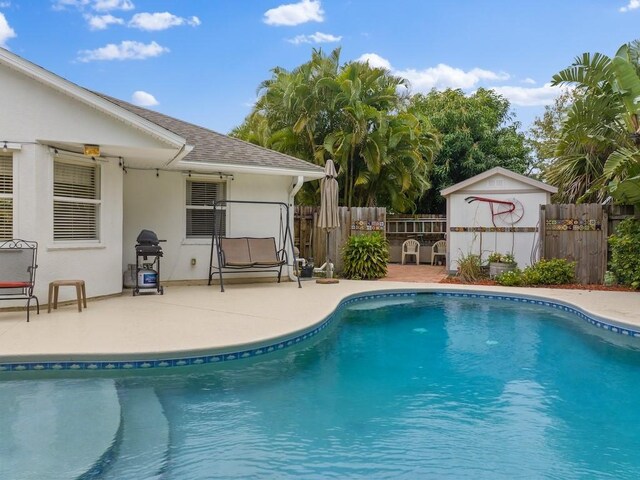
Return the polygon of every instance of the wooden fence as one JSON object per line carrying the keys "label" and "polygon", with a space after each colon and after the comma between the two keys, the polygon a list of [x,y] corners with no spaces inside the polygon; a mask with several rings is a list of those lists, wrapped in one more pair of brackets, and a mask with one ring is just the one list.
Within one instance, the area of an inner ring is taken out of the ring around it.
{"label": "wooden fence", "polygon": [[576,272],[577,280],[583,284],[601,284],[604,280],[604,275],[607,269],[608,251],[607,237],[614,232],[618,223],[624,219],[633,216],[633,207],[593,204],[553,204],[541,206],[540,215],[540,258],[562,258],[577,262]]}
{"label": "wooden fence", "polygon": [[608,221],[608,234],[611,235],[615,234],[617,226],[620,222],[628,218],[634,217],[634,206],[616,205],[607,205]]}
{"label": "wooden fence", "polygon": [[[378,231],[385,237],[386,219],[386,209],[382,207],[339,207],[340,228],[329,233],[329,257],[334,264],[337,271],[342,270],[342,248],[351,235],[359,235]],[[294,216],[294,230],[295,234],[294,243],[299,248],[301,257],[306,259],[313,258],[316,266],[320,266],[324,263],[327,253],[327,237],[326,232],[317,227],[317,220],[319,207],[313,206],[296,206]]]}

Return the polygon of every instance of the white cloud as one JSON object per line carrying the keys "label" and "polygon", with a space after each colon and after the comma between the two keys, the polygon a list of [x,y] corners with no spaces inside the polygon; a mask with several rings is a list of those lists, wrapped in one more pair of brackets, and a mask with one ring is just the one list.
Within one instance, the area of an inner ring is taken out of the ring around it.
{"label": "white cloud", "polygon": [[629,3],[625,6],[620,8],[619,11],[622,12],[626,12],[640,8],[640,0],[629,0]]}
{"label": "white cloud", "polygon": [[98,12],[106,12],[116,10],[120,10],[127,11],[136,8],[131,0],[53,0],[53,10],[64,10],[68,8],[74,8],[82,11],[85,7],[89,7]]}
{"label": "white cloud", "polygon": [[52,7],[55,10],[64,10],[68,7],[73,7],[79,9],[81,9],[89,4],[91,0],[55,0]]}
{"label": "white cloud", "polygon": [[92,6],[93,9],[97,11],[104,12],[115,10],[121,10],[126,11],[131,10],[135,8],[134,4],[129,0],[95,0]]}
{"label": "white cloud", "polygon": [[269,25],[280,26],[294,26],[312,21],[319,22],[324,22],[324,12],[321,7],[320,0],[303,0],[298,3],[292,4],[285,4],[269,10],[265,12],[263,22]]}
{"label": "white cloud", "polygon": [[139,60],[158,56],[169,51],[169,49],[158,44],[154,41],[148,44],[144,44],[136,41],[122,41],[119,45],[113,44],[109,44],[103,47],[93,50],[83,50],[79,52],[78,60],[82,62],[87,62],[97,60]]}
{"label": "white cloud", "polygon": [[[375,53],[367,53],[360,56],[356,61],[367,62],[373,67],[389,69],[393,74],[409,79],[413,92],[427,92],[434,88],[440,90],[448,88],[457,88],[468,91],[477,88],[481,82],[486,84],[487,81],[505,81],[510,79],[510,75],[505,72],[497,72],[476,68],[467,71],[444,64],[420,70],[415,69],[397,70],[392,67],[390,61]],[[565,87],[552,87],[549,83],[539,87],[507,86],[496,86],[488,87],[506,98],[514,105],[526,107],[550,105]],[[536,82],[530,78],[526,78],[521,82],[533,86]]]}
{"label": "white cloud", "polygon": [[85,18],[87,21],[91,30],[102,30],[107,29],[109,25],[116,24],[120,25],[124,24],[124,20],[120,18],[115,17],[110,14],[105,15],[85,15]]}
{"label": "white cloud", "polygon": [[5,14],[0,13],[0,46],[6,48],[6,43],[9,39],[17,37],[17,35],[13,29],[8,23],[4,15]]}
{"label": "white cloud", "polygon": [[494,91],[508,99],[511,104],[524,107],[541,106],[552,104],[554,100],[562,91],[562,87],[555,87],[548,83],[540,87],[501,86],[489,87]]}
{"label": "white cloud", "polygon": [[382,57],[375,53],[365,53],[355,60],[359,62],[367,63],[374,68],[383,68],[389,70],[392,68],[390,62],[386,59]]}
{"label": "white cloud", "polygon": [[147,92],[143,91],[135,91],[132,95],[132,103],[136,105],[145,107],[158,105],[159,103],[153,95]]}
{"label": "white cloud", "polygon": [[428,91],[434,88],[440,89],[451,88],[469,89],[475,87],[480,81],[493,80],[507,81],[510,77],[506,72],[495,72],[478,68],[467,71],[444,64],[439,64],[435,67],[431,67],[421,70],[411,69],[396,71],[394,73],[409,80],[414,90],[423,91]]}
{"label": "white cloud", "polygon": [[135,28],[148,31],[155,31],[164,30],[172,27],[184,25],[197,26],[201,24],[199,18],[194,16],[190,18],[185,18],[174,15],[168,12],[163,12],[161,13],[141,13],[135,14],[129,22],[129,26]]}
{"label": "white cloud", "polygon": [[342,38],[342,36],[335,36],[335,35],[318,32],[310,35],[297,35],[296,37],[286,40],[289,42],[294,44],[311,43],[328,43],[339,42]]}
{"label": "white cloud", "polygon": [[406,78],[410,83],[414,91],[427,92],[432,89],[461,88],[459,89],[468,90],[475,87],[482,81],[504,81],[509,79],[510,75],[504,72],[495,72],[478,68],[467,71],[444,64],[439,64],[435,67],[430,67],[422,70],[412,69],[398,70],[393,68],[390,61],[375,53],[367,53],[360,56],[356,61],[368,62],[370,66],[377,68],[384,68],[390,70],[394,74]]}

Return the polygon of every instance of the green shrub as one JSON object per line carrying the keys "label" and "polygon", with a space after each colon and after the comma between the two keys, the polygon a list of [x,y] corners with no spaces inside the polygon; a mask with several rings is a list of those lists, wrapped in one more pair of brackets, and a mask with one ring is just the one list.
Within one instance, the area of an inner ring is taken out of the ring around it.
{"label": "green shrub", "polygon": [[615,235],[609,236],[609,243],[611,247],[611,257],[610,268],[614,273],[619,283],[630,286],[634,288],[640,288],[640,221],[632,218],[621,221],[617,228]]}
{"label": "green shrub", "polygon": [[513,254],[508,253],[504,254],[496,252],[492,252],[487,259],[489,263],[497,263],[516,264],[515,258],[514,258]]}
{"label": "green shrub", "polygon": [[518,269],[513,270],[504,272],[496,276],[495,280],[499,285],[506,286],[523,286],[523,278],[522,271]]}
{"label": "green shrub", "polygon": [[522,271],[518,269],[500,274],[495,279],[498,284],[505,286],[521,286],[552,285],[569,284],[575,282],[575,270],[576,262],[570,262],[564,259],[543,259],[535,264],[527,267]]}
{"label": "green shrub", "polygon": [[542,259],[534,265],[526,267],[522,275],[523,283],[527,285],[550,285],[569,284],[575,282],[575,270],[576,262],[570,262],[565,259]]}
{"label": "green shrub", "polygon": [[471,254],[463,255],[457,260],[458,266],[458,274],[464,282],[474,282],[484,277],[484,275],[481,257],[479,255]]}
{"label": "green shrub", "polygon": [[343,249],[343,255],[344,269],[343,274],[346,278],[355,279],[377,279],[386,276],[387,272],[387,264],[389,257],[388,241],[377,232],[369,235],[351,236]]}

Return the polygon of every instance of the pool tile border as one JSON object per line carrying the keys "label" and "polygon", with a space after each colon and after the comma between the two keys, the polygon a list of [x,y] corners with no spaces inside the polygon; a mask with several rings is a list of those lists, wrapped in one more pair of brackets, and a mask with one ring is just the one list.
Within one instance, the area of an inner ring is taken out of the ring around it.
{"label": "pool tile border", "polygon": [[253,358],[287,349],[297,345],[318,335],[333,323],[340,311],[347,306],[358,302],[382,298],[413,297],[424,294],[442,297],[486,299],[544,306],[570,313],[596,327],[615,333],[631,337],[640,338],[640,331],[607,322],[600,318],[593,317],[579,308],[548,300],[499,294],[468,292],[422,290],[408,290],[404,291],[378,292],[365,294],[355,294],[342,300],[334,311],[319,324],[313,328],[288,338],[284,338],[272,343],[248,349],[216,353],[208,355],[190,356],[151,360],[78,361],[30,362],[14,362],[0,363],[0,372],[45,371],[68,371],[87,370],[92,371],[101,370],[106,371],[117,370],[150,369],[222,363],[232,361]]}

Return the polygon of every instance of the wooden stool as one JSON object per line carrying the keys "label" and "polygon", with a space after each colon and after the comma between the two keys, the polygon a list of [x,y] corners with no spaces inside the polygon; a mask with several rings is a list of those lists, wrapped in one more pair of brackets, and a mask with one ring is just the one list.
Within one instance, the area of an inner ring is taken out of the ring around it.
{"label": "wooden stool", "polygon": [[82,303],[86,309],[87,308],[85,284],[85,280],[57,280],[49,283],[48,300],[48,313],[51,313],[51,301],[53,295],[53,308],[57,310],[58,302],[58,294],[60,286],[75,286],[76,288],[78,311],[82,313]]}

